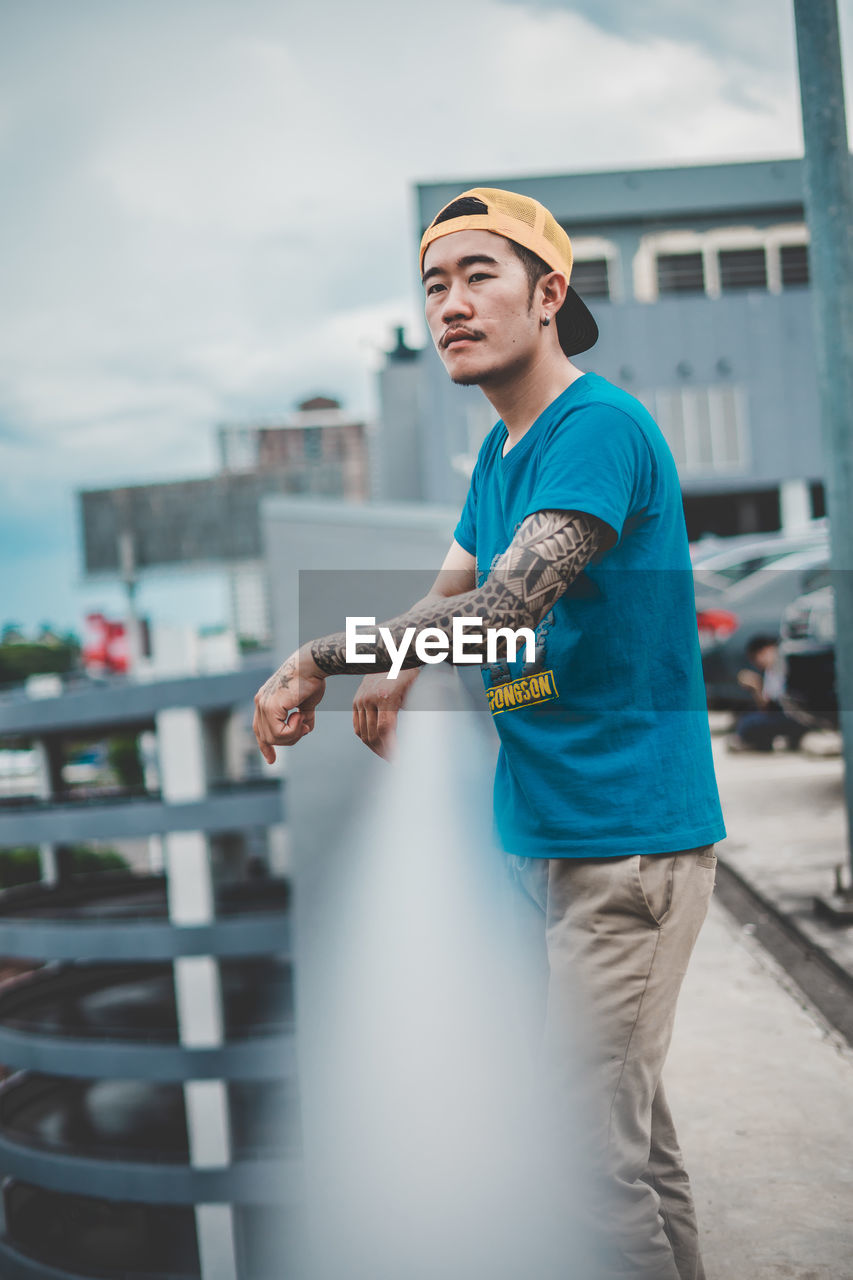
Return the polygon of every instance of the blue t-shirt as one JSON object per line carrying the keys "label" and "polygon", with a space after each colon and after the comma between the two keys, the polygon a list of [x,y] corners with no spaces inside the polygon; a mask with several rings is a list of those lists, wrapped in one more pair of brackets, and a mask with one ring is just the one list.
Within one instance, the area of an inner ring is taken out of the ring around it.
{"label": "blue t-shirt", "polygon": [[516,663],[483,667],[486,691],[501,741],[495,784],[495,816],[499,838],[507,852],[534,857],[592,857],[675,851],[710,844],[725,836],[714,772],[697,631],[692,574],[677,471],[667,444],[645,407],[598,375],[587,373],[556,398],[504,458],[507,429],[499,421],[482,444],[455,539],[476,558],[480,585],[525,518],[539,510],[577,510],[604,520],[619,537],[613,546],[597,555],[536,628],[536,659],[529,665],[522,645]]}

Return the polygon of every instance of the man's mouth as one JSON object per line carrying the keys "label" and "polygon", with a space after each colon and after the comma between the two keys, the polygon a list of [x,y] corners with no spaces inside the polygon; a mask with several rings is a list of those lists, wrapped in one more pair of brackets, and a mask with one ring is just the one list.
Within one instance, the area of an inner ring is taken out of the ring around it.
{"label": "man's mouth", "polygon": [[479,341],[482,335],[459,329],[451,329],[446,332],[441,340],[441,345],[442,349],[447,349],[455,343],[467,341]]}

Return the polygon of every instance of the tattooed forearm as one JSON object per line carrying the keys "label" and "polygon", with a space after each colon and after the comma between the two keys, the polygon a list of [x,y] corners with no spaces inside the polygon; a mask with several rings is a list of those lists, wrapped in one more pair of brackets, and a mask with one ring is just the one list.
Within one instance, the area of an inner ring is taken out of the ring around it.
{"label": "tattooed forearm", "polygon": [[[580,513],[545,511],[528,516],[482,586],[454,597],[428,596],[405,613],[381,625],[391,633],[392,642],[398,649],[409,627],[418,632],[429,627],[451,636],[453,617],[481,618],[485,629],[535,627],[604,544],[607,527],[594,518]],[[375,663],[347,664],[345,635],[341,633],[314,640],[309,648],[315,665],[325,674],[371,674],[390,670],[394,660],[385,643],[377,636]],[[421,665],[412,645],[402,663],[403,668]]]}
{"label": "tattooed forearm", "polygon": [[[345,633],[336,633],[315,640],[310,643],[310,650],[312,659],[321,672],[327,675],[343,673],[365,675],[374,674],[378,671],[389,670],[391,666],[391,660],[384,646],[377,645],[377,663],[347,663],[345,655],[346,647]],[[407,666],[419,665],[416,661],[402,664]],[[383,665],[386,654],[389,660]]]}

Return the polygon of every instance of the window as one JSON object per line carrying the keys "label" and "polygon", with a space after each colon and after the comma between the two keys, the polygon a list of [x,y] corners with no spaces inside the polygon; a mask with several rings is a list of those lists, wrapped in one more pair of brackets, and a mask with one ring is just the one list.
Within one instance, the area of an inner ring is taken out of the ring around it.
{"label": "window", "polygon": [[763,247],[745,249],[721,250],[718,258],[721,292],[729,292],[744,289],[767,289],[767,268],[766,253]]}
{"label": "window", "polygon": [[795,287],[809,284],[809,271],[808,248],[807,244],[789,244],[780,246],[781,283],[783,288]]}
{"label": "window", "polygon": [[303,435],[303,440],[304,454],[306,461],[315,462],[320,460],[323,456],[323,448],[322,429],[318,427],[304,428]]}
{"label": "window", "polygon": [[655,401],[658,421],[682,474],[706,474],[739,472],[747,466],[745,403],[742,391],[733,385],[676,389],[656,392]]}
{"label": "window", "polygon": [[608,262],[606,258],[597,258],[577,261],[573,265],[571,279],[571,286],[584,298],[610,298],[610,288],[608,270]]}
{"label": "window", "polygon": [[721,250],[719,256],[720,286],[723,293],[743,289],[767,289],[767,267],[765,247],[743,249]]}
{"label": "window", "polygon": [[705,289],[703,256],[700,252],[658,254],[657,259],[657,271],[658,293],[667,294],[683,292],[702,293]]}

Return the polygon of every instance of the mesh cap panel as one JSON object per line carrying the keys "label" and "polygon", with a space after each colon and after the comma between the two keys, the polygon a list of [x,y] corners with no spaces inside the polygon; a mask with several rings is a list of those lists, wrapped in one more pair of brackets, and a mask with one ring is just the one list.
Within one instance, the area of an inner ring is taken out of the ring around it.
{"label": "mesh cap panel", "polygon": [[547,216],[541,229],[544,238],[550,242],[558,251],[565,255],[568,249],[570,260],[572,260],[570,243],[567,245],[568,238],[566,234],[556,221]]}
{"label": "mesh cap panel", "polygon": [[536,224],[538,210],[536,205],[530,200],[512,193],[494,191],[489,193],[490,197],[489,203],[491,208],[498,212],[523,223],[533,228]]}

